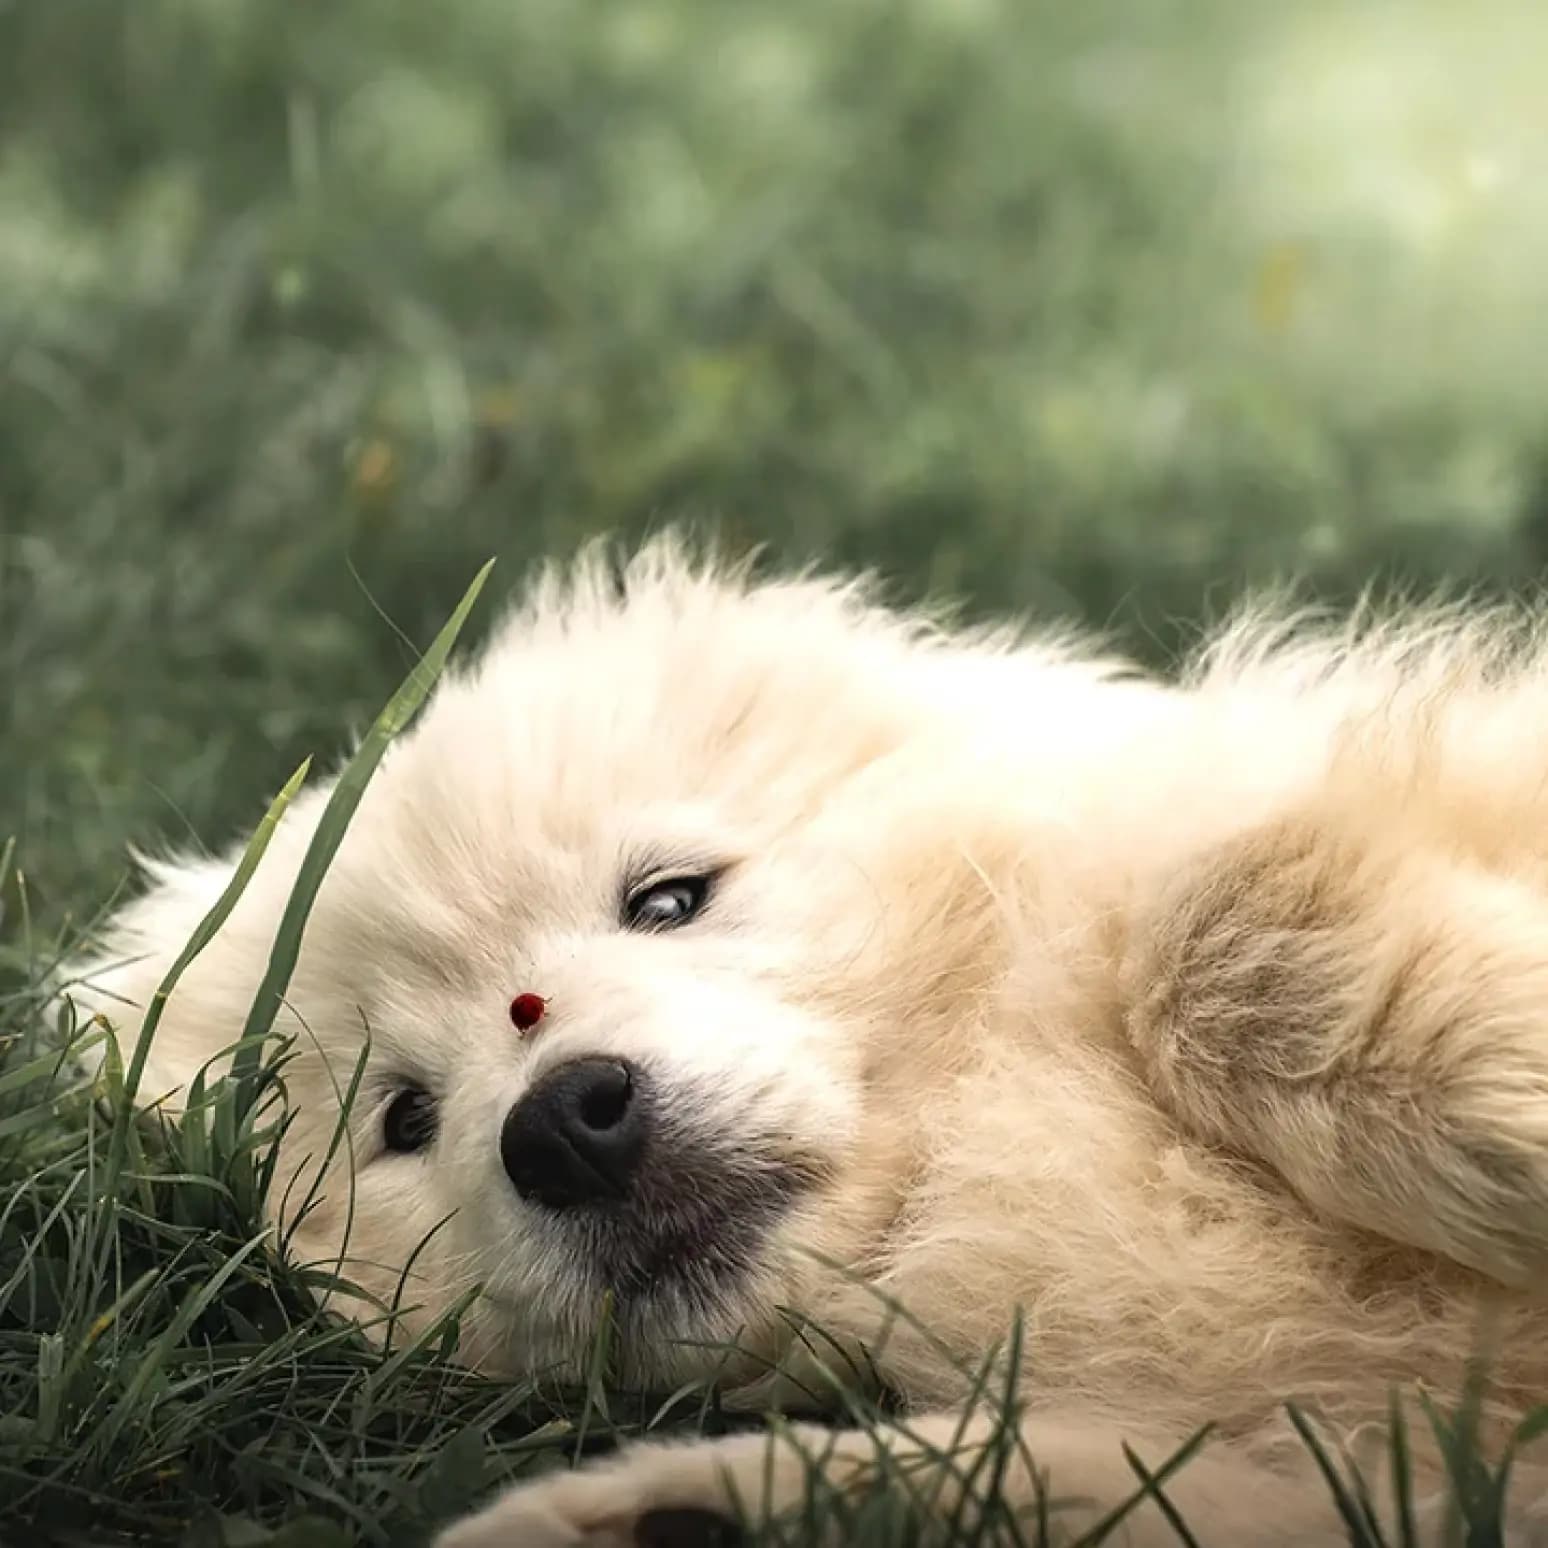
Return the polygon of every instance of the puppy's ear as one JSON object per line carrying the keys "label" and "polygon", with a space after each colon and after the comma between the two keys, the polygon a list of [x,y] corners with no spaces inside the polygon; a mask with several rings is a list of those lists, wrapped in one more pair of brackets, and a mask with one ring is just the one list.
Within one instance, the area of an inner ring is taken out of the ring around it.
{"label": "puppy's ear", "polygon": [[[133,1054],[148,1006],[166,974],[231,880],[239,855],[139,861],[149,886],[111,919],[96,941],[94,954],[69,964],[60,975],[59,996],[72,1002],[77,1026],[98,1017],[111,1027],[126,1065]],[[266,956],[242,949],[255,938],[253,911],[239,908],[183,974],[162,1013],[139,1086],[137,1102],[175,1111],[181,1107],[192,1078],[208,1065],[211,1079],[224,1063],[216,1058],[239,1038]],[[100,1047],[88,1056],[95,1065],[103,1059]]]}

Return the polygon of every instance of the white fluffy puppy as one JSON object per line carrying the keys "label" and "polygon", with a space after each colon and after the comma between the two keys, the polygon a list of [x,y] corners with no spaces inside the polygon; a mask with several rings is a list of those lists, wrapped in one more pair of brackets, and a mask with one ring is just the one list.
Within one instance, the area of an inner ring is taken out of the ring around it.
{"label": "white fluffy puppy", "polygon": [[[1166,685],[1068,643],[949,630],[876,607],[860,587],[806,578],[762,583],[658,541],[616,575],[600,554],[542,576],[479,660],[448,680],[382,766],[320,892],[279,1029],[298,1038],[281,1180],[325,1155],[349,1074],[371,1040],[350,1139],[292,1247],[390,1300],[404,1270],[425,1317],[482,1283],[463,1335],[467,1360],[509,1374],[577,1365],[610,1297],[626,1375],[668,1385],[719,1367],[727,1340],[747,1351],[725,1374],[756,1399],[774,1362],[797,1383],[819,1379],[787,1308],[869,1358],[915,1416],[883,1436],[892,1463],[921,1466],[933,1442],[972,1448],[989,1421],[958,1424],[974,1370],[1025,1309],[1024,1441],[1003,1482],[1029,1505],[1046,1488],[1056,1532],[1082,1531],[1136,1488],[1124,1440],[1152,1466],[1207,1420],[1218,1436],[1167,1490],[1206,1542],[1341,1541],[1337,1518],[1278,1406],[1295,1398],[1346,1438],[1384,1416],[1393,1382],[1455,1397],[1486,1306],[1500,1347],[1492,1411],[1503,1423],[1548,1393],[1548,1312],[1533,1292],[1548,1266],[1548,654],[1500,624],[1443,619],[1315,637],[1239,624],[1179,682]],[[667,1542],[735,1499],[756,1513],[788,1508],[808,1481],[792,1441],[745,1438],[631,1449],[597,1468],[537,1481],[450,1533],[457,1548]],[[146,1093],[175,1093],[236,1037],[325,792],[295,806],[236,912],[175,992],[153,1048]],[[231,857],[156,865],[151,890],[119,916],[80,996],[132,1038],[154,985],[230,876]],[[878,1462],[870,1438],[840,1435],[824,1455],[830,1481],[859,1488]],[[1163,1511],[1148,1504],[1132,1518],[1134,1540],[1174,1541]]]}

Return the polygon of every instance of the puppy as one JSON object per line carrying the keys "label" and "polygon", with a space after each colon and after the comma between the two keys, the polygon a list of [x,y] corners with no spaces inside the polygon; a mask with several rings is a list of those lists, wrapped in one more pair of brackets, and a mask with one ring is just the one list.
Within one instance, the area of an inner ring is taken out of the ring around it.
{"label": "puppy", "polygon": [[[960,630],[881,608],[862,585],[805,577],[762,581],[662,539],[616,571],[599,551],[540,577],[479,659],[449,678],[382,764],[318,896],[278,1029],[295,1040],[276,1209],[312,1195],[290,1248],[390,1303],[403,1280],[421,1322],[481,1285],[462,1330],[464,1359],[493,1374],[577,1373],[606,1308],[625,1378],[666,1387],[714,1372],[747,1403],[776,1402],[868,1361],[907,1413],[879,1433],[806,1430],[628,1449],[602,1466],[530,1484],[448,1533],[447,1548],[659,1543],[739,1511],[774,1516],[802,1499],[812,1465],[841,1492],[905,1471],[942,1521],[973,1522],[993,1424],[974,1381],[1022,1311],[1021,1441],[999,1469],[1002,1491],[1063,1541],[1089,1529],[1138,1489],[1126,1442],[1151,1470],[1206,1423],[1215,1438],[1163,1488],[1203,1541],[1268,1544],[1345,1541],[1329,1492],[1282,1414],[1291,1398],[1351,1448],[1385,1417],[1393,1385],[1457,1399],[1485,1316],[1496,1348],[1485,1422],[1501,1433],[1548,1388],[1548,1100],[1548,653],[1508,622],[1440,616],[1314,635],[1248,618],[1228,629],[1179,680],[1160,682],[1072,641]],[[183,979],[160,1024],[142,1093],[171,1102],[236,1039],[326,791],[298,800],[233,915]],[[156,983],[231,876],[230,856],[152,864],[149,890],[118,916],[76,995],[131,1043]],[[1175,1542],[1165,1509],[1151,1498],[1128,1518],[1129,1541]],[[325,1177],[341,1097],[368,1041],[363,1079]],[[1418,1456],[1422,1489],[1438,1489],[1435,1459]],[[1518,1474],[1528,1513],[1543,1481]]]}

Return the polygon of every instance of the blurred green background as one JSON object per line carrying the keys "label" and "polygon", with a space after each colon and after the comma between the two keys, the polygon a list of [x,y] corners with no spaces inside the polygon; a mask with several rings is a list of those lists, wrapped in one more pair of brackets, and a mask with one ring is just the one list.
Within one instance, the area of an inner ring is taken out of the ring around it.
{"label": "blurred green background", "polygon": [[126,839],[230,837],[306,751],[332,751],[375,707],[425,642],[484,557],[500,554],[500,581],[588,534],[690,519],[794,557],[881,566],[903,594],[956,592],[974,609],[1082,617],[1162,660],[1245,585],[1297,575],[1334,598],[1377,578],[1529,588],[1548,559],[1548,12],[1530,0],[779,0],[0,0],[0,836],[16,834],[40,915],[89,910],[121,874]]}

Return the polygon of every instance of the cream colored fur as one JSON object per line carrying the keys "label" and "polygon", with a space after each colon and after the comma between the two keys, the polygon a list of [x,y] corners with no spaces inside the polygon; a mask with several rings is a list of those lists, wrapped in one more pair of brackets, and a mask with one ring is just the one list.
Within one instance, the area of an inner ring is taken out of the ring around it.
{"label": "cream colored fur", "polygon": [[[1280,1415],[1293,1397],[1346,1437],[1381,1420],[1394,1382],[1454,1400],[1485,1316],[1499,1350],[1490,1417],[1500,1427],[1548,1391],[1548,1077],[1548,651],[1520,624],[1441,615],[1322,631],[1244,616],[1176,683],[1160,683],[1067,641],[956,631],[880,609],[860,587],[807,578],[761,584],[660,541],[632,560],[620,590],[600,554],[543,575],[479,660],[445,683],[371,787],[320,894],[279,1029],[297,1038],[283,1174],[310,1175],[367,1032],[370,1061],[350,1130],[353,1170],[336,1164],[292,1246],[387,1300],[426,1233],[408,1287],[422,1321],[478,1282],[487,1293],[466,1321],[465,1357],[496,1374],[573,1368],[593,1334],[602,1291],[562,1226],[516,1198],[496,1153],[500,1118],[538,1074],[579,1053],[617,1053],[683,1074],[710,1124],[802,1158],[823,1181],[770,1230],[756,1267],[709,1308],[667,1298],[624,1319],[626,1375],[670,1384],[711,1367],[702,1342],[740,1338],[749,1355],[726,1374],[750,1403],[820,1376],[789,1337],[788,1306],[859,1347],[916,1413],[963,1403],[965,1379],[1025,1311],[1027,1450],[1053,1496],[1086,1495],[1086,1522],[1134,1487],[1118,1442],[1129,1435],[1151,1465],[1206,1420],[1220,1436],[1172,1490],[1204,1541],[1339,1541],[1335,1518]],[[536,1484],[451,1534],[459,1548],[625,1542],[647,1508],[722,1502],[727,1476],[756,1508],[788,1505],[804,1482],[788,1451],[765,1481],[763,1441],[636,1449],[600,1470]],[[237,1035],[324,792],[294,808],[236,913],[177,989],[154,1047],[146,1093],[171,1099]],[[151,990],[229,875],[230,857],[156,864],[148,892],[118,917],[76,996],[132,1038]],[[615,910],[626,873],[714,865],[726,875],[703,919],[661,937],[621,932]],[[421,1155],[384,1153],[381,1114],[406,1077],[440,1098],[441,1136]],[[546,995],[550,1016],[524,1041],[505,1016],[518,990]],[[849,1436],[828,1466],[839,1479],[871,1443]],[[884,1315],[894,1298],[940,1342]],[[1135,1540],[1171,1540],[1154,1509]],[[1033,1471],[1018,1464],[1009,1485],[1031,1500]]]}

